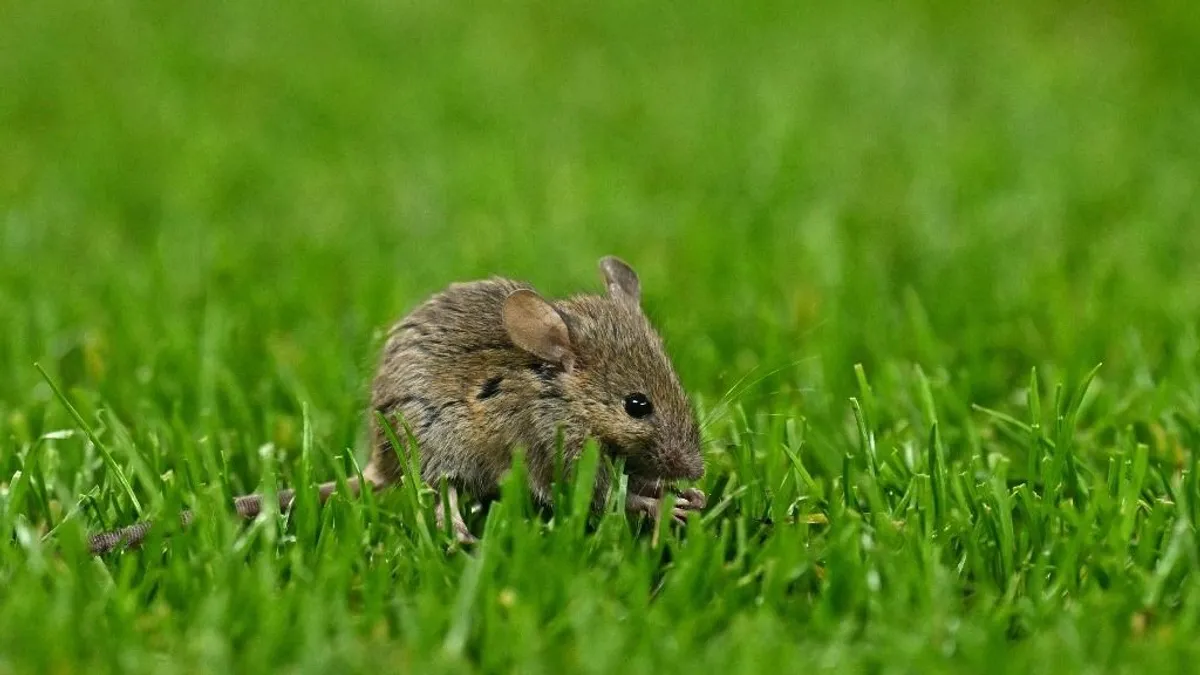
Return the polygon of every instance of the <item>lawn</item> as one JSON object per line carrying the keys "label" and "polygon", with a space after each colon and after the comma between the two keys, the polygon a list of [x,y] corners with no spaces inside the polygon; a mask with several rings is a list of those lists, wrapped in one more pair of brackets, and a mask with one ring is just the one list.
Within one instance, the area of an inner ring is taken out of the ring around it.
{"label": "lawn", "polygon": [[[1004,3],[584,2],[274,4],[270,3],[9,2],[0,33],[0,674],[98,672],[938,673],[1194,672],[1200,650],[1200,127],[1200,15],[1189,2]],[[516,470],[498,501],[470,518],[481,545],[455,551],[433,526],[429,486],[313,506],[311,487],[365,466],[367,390],[388,325],[447,283],[498,274],[527,280],[550,296],[602,290],[596,260],[616,253],[640,272],[646,305],[704,422],[709,507],[680,527],[656,527],[615,511],[590,522],[571,508],[536,513]],[[149,518],[166,522],[184,506],[199,513],[195,525],[120,555],[89,556],[85,534]],[[308,487],[294,512],[241,522],[231,514],[230,497],[285,486]]]}

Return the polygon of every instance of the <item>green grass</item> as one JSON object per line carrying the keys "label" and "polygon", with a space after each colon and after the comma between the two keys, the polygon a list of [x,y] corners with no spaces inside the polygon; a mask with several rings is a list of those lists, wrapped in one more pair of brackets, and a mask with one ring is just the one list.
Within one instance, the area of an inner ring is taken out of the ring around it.
{"label": "green grass", "polygon": [[[970,8],[954,3],[506,3],[457,9],[450,3],[352,2],[313,8],[263,3],[51,2],[9,3],[0,32],[0,673],[57,672],[971,672],[1193,672],[1200,653],[1200,474],[1200,16],[1183,0],[1051,7],[1030,1]],[[551,295],[600,289],[595,260],[614,252],[641,272],[647,304],[706,420],[709,510],[683,528],[659,532],[613,513],[588,527],[572,509],[544,518],[531,511],[518,471],[476,530],[485,534],[476,553],[449,553],[432,524],[430,494],[400,491],[315,509],[308,491],[291,517],[236,522],[227,501],[236,494],[351,475],[366,460],[364,403],[383,329],[423,297],[449,283],[498,273],[527,279]],[[202,514],[195,525],[134,553],[93,560],[82,547],[86,531],[168,517],[187,505]],[[76,422],[50,383],[79,410]]]}

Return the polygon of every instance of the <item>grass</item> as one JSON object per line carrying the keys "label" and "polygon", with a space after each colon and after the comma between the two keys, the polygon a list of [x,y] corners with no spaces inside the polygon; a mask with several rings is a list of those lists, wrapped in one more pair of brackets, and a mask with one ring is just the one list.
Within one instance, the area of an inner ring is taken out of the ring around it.
{"label": "grass", "polygon": [[[1199,655],[1200,377],[1200,114],[1200,22],[1189,3],[961,6],[955,3],[508,3],[492,6],[354,2],[319,8],[236,3],[47,2],[9,5],[0,40],[0,673],[57,672],[865,672],[1191,672]],[[383,329],[416,302],[449,282],[499,273],[524,278],[551,294],[600,289],[594,261],[608,252],[627,258],[642,274],[647,304],[706,420],[709,509],[682,528],[658,531],[613,513],[586,527],[567,484],[553,519],[533,514],[516,468],[501,500],[473,522],[484,541],[476,553],[448,553],[432,522],[430,491],[404,490],[315,509],[307,489],[292,516],[235,522],[227,502],[235,494],[351,476],[365,459],[363,404]],[[82,547],[86,531],[167,517],[186,506],[202,514],[195,525],[134,553],[93,560]]]}

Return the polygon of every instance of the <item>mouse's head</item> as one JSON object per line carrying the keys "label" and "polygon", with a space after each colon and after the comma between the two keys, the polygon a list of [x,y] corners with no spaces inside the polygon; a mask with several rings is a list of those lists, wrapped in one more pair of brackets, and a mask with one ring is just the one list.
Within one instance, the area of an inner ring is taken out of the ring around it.
{"label": "mouse's head", "polygon": [[626,472],[638,477],[663,480],[700,479],[704,472],[699,425],[660,337],[641,310],[639,279],[633,269],[616,257],[605,257],[599,262],[608,290],[607,296],[580,296],[558,303],[549,302],[531,290],[518,290],[508,296],[503,311],[506,330],[513,343],[550,367],[543,370],[546,389],[562,398],[566,420],[584,421],[587,435],[599,441],[608,453],[625,459]]}

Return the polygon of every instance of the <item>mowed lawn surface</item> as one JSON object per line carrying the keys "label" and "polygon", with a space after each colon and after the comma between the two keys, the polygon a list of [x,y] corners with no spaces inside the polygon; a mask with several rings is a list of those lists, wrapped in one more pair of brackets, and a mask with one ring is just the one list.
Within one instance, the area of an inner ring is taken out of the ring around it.
{"label": "mowed lawn surface", "polygon": [[[9,3],[0,27],[0,673],[141,672],[901,673],[1196,672],[1200,615],[1200,370],[1200,16],[1188,2],[1100,3],[1053,9],[1031,1],[971,9],[952,3],[508,3],[495,4],[350,2],[318,7],[257,3],[50,2]],[[549,295],[601,290],[595,260],[611,252],[641,272],[646,302],[705,421],[708,509],[681,528],[655,528],[615,513],[585,524],[566,484],[557,514],[534,513],[518,479],[472,526],[484,539],[474,552],[451,551],[432,525],[430,492],[403,490],[315,509],[310,488],[365,464],[364,405],[383,330],[417,302],[450,282],[500,274],[527,279]],[[83,546],[86,531],[170,517],[186,505],[200,514],[194,526],[132,553],[92,559]],[[237,493],[307,486],[293,515],[237,522],[227,501]]]}

